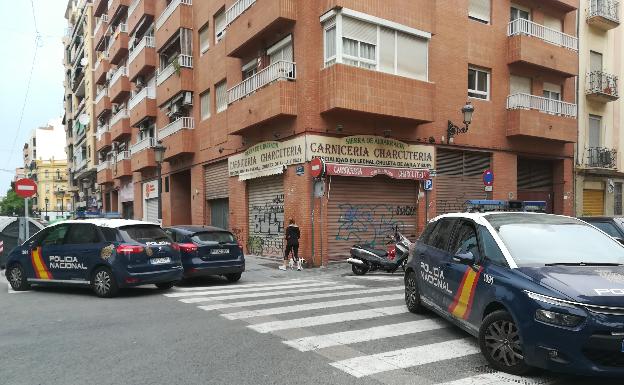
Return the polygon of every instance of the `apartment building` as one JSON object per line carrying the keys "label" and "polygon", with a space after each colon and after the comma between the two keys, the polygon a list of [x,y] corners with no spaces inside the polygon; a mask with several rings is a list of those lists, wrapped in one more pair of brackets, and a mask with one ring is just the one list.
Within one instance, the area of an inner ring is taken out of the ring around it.
{"label": "apartment building", "polygon": [[622,116],[622,102],[619,96],[619,79],[622,73],[623,49],[624,37],[620,23],[621,13],[619,1],[614,0],[582,0],[581,5],[581,14],[579,26],[580,45],[579,88],[579,136],[577,145],[576,180],[576,215],[594,216],[599,215],[623,215],[622,191],[624,180],[622,156],[619,149],[624,148],[624,139],[620,134],[620,130],[624,125],[624,116]]}
{"label": "apartment building", "polygon": [[73,208],[71,196],[68,190],[68,181],[67,160],[46,159],[48,160],[34,160],[34,166],[28,176],[36,181],[38,188],[37,194],[33,201],[33,208],[42,220],[51,221],[63,218],[68,218]]}
{"label": "apartment building", "polygon": [[[309,0],[98,0],[94,2],[94,45],[99,59],[95,65],[98,174],[105,209],[148,220],[158,220],[158,202],[161,198],[163,224],[212,224],[234,230],[248,253],[277,256],[282,253],[285,222],[294,217],[302,229],[301,252],[316,264],[343,258],[355,242],[384,247],[387,234],[397,225],[408,235],[418,235],[429,217],[463,208],[466,199],[501,199],[546,200],[548,212],[572,214],[574,207],[574,150],[577,137],[577,105],[575,83],[578,72],[578,40],[576,36],[578,0],[409,0]],[[327,175],[317,183],[310,162],[317,157],[325,159]],[[474,109],[468,130],[464,129],[462,110],[468,100]],[[161,186],[158,190],[157,146],[164,146]],[[495,174],[493,186],[485,187],[481,176],[487,169]],[[433,178],[433,190],[424,192],[423,179]]]}
{"label": "apartment building", "polygon": [[101,202],[96,181],[96,149],[94,105],[95,89],[93,78],[94,59],[93,42],[93,13],[91,0],[69,0],[67,6],[65,16],[68,23],[66,34],[63,40],[65,50],[64,57],[65,80],[64,85],[64,100],[65,114],[63,120],[66,133],[66,150],[68,162],[69,184],[70,196],[75,210],[98,210],[101,206]]}

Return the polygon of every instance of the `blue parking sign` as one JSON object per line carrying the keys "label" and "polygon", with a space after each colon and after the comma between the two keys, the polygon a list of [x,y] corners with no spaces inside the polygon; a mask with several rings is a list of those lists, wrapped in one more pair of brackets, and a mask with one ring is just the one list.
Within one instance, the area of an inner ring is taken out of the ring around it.
{"label": "blue parking sign", "polygon": [[432,179],[426,179],[428,180],[424,180],[423,186],[424,184],[424,190],[427,191],[431,191],[433,188],[433,183]]}

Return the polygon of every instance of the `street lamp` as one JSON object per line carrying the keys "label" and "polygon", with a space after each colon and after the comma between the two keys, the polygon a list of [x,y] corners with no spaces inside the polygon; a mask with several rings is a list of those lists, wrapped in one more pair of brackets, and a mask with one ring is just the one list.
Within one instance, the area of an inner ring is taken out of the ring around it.
{"label": "street lamp", "polygon": [[48,210],[49,199],[47,197],[44,199],[45,203],[45,215],[44,219],[47,221],[49,221]]}
{"label": "street lamp", "polygon": [[448,121],[447,136],[447,144],[449,144],[454,137],[460,134],[468,132],[469,126],[471,124],[474,111],[475,110],[470,101],[468,101],[465,106],[463,106],[461,110],[463,117],[463,121],[464,125],[463,127],[459,127],[451,122],[450,120]]}
{"label": "street lamp", "polygon": [[158,188],[158,219],[162,222],[162,180],[161,182],[162,176],[162,163],[164,160],[164,156],[166,148],[167,147],[163,146],[161,141],[158,141],[156,145],[152,148],[154,149],[155,160],[157,164]]}
{"label": "street lamp", "polygon": [[61,216],[65,217],[64,212],[64,198],[65,192],[66,191],[58,189],[60,190],[57,190],[57,197],[60,197],[60,206]]}

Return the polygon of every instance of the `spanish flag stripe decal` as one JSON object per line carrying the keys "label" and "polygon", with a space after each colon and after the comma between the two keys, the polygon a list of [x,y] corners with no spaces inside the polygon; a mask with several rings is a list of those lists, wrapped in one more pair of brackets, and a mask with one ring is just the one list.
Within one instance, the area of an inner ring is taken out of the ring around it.
{"label": "spanish flag stripe decal", "polygon": [[482,269],[476,271],[472,268],[468,267],[465,273],[453,303],[449,308],[449,310],[456,318],[467,319],[470,314],[474,297],[474,295]]}
{"label": "spanish flag stripe decal", "polygon": [[453,302],[449,308],[449,311],[452,313],[457,306],[459,302],[462,291],[462,289],[464,286],[468,276],[471,270],[469,267],[465,272],[459,286]]}
{"label": "spanish flag stripe decal", "polygon": [[31,259],[36,278],[41,279],[52,279],[52,276],[47,267],[43,261],[41,253],[41,248],[39,247],[32,250],[31,255]]}

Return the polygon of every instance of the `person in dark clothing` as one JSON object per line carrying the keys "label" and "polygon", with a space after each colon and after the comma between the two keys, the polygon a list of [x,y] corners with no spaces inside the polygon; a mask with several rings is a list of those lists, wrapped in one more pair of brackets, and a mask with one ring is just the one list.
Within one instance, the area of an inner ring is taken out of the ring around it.
{"label": "person in dark clothing", "polygon": [[300,230],[298,226],[292,218],[289,220],[289,224],[286,230],[285,238],[286,240],[286,248],[284,256],[283,265],[278,268],[281,270],[286,270],[291,250],[294,255],[294,260],[297,261],[297,270],[301,270],[301,261],[298,256],[299,243],[299,239],[301,235]]}

